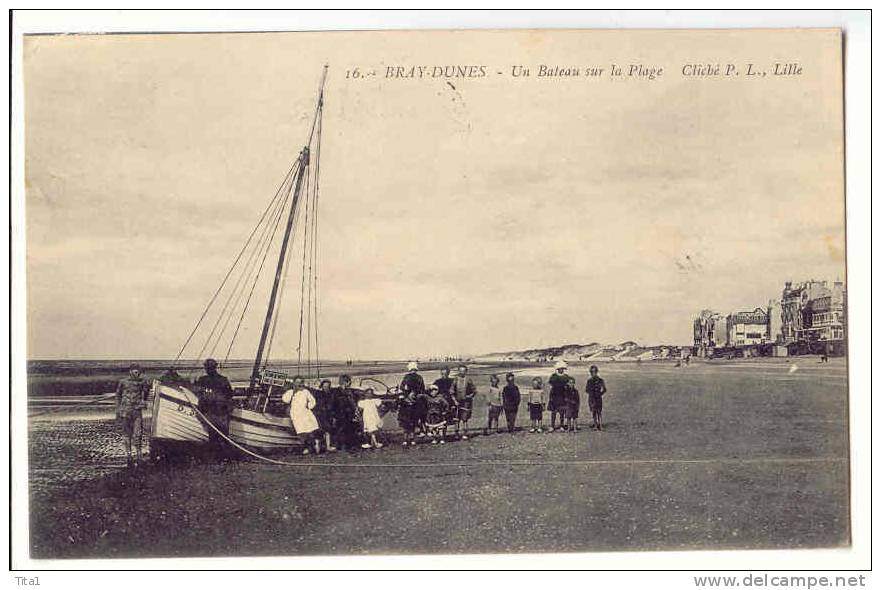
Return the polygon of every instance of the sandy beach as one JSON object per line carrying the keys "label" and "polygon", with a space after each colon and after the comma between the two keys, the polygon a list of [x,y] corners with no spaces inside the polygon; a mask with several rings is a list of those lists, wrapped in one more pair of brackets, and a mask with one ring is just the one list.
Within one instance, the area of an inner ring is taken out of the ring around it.
{"label": "sandy beach", "polygon": [[[31,553],[34,558],[470,552],[503,551],[569,551],[703,548],[835,547],[849,544],[847,477],[846,364],[841,358],[824,365],[809,357],[695,364],[683,369],[668,363],[600,367],[609,387],[605,415],[607,431],[591,431],[583,408],[580,433],[533,434],[523,431],[482,436],[486,402],[479,398],[471,425],[477,436],[468,441],[403,448],[397,445],[393,414],[386,417],[386,449],[305,457],[281,456],[295,465],[270,465],[246,458],[223,462],[181,461],[126,470],[122,465],[122,445],[111,420],[96,410],[91,419],[34,418],[30,423],[31,493]],[[520,386],[533,374],[550,375],[549,366],[517,369]],[[495,368],[483,367],[473,372],[480,388]],[[574,366],[571,371],[582,390],[587,367]],[[524,407],[518,424],[526,422]]]}

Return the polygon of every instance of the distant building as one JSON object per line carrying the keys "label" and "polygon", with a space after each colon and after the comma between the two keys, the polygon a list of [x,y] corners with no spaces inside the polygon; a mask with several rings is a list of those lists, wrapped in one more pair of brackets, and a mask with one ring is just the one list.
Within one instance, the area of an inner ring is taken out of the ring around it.
{"label": "distant building", "polygon": [[724,347],[728,345],[728,336],[727,319],[720,314],[711,310],[703,310],[700,314],[694,321],[694,353],[700,357],[712,356],[712,351],[718,347]]}
{"label": "distant building", "polygon": [[[788,354],[823,353],[837,355],[846,354],[847,330],[847,301],[845,284],[837,280],[830,287],[827,281],[810,280],[800,283],[786,282],[780,300],[769,300],[767,309],[757,308],[751,311],[736,312],[725,316],[711,310],[703,310],[693,323],[694,339],[694,355],[712,357],[718,348],[732,348],[743,349],[742,354],[771,354],[784,357]],[[740,355],[741,351],[734,352],[730,350],[724,353]]]}
{"label": "distant building", "polygon": [[829,290],[826,281],[809,280],[805,282],[793,285],[792,281],[787,281],[782,292],[781,305],[782,324],[781,329],[781,344],[788,344],[805,341],[804,324],[805,311],[809,302],[819,297],[829,294]]}
{"label": "distant building", "polygon": [[829,291],[809,301],[803,312],[803,340],[812,351],[830,354],[844,354],[846,321],[845,308],[845,291],[842,282],[835,282]]}
{"label": "distant building", "polygon": [[728,345],[738,348],[769,343],[771,339],[768,313],[760,307],[754,310],[734,313],[727,315]]}
{"label": "distant building", "polygon": [[844,354],[847,336],[846,289],[842,281],[835,281],[830,288],[826,281],[811,280],[794,285],[790,282],[785,283],[781,302],[782,320],[780,343],[794,348],[800,352],[812,352],[832,354]]}

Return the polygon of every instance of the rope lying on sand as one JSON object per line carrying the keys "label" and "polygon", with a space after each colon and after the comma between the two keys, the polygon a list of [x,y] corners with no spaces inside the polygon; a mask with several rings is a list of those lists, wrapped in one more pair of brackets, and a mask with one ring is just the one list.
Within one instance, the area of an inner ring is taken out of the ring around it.
{"label": "rope lying on sand", "polygon": [[[196,414],[203,421],[219,436],[228,443],[239,450],[257,459],[268,463],[280,465],[300,466],[309,465],[308,463],[296,462],[290,462],[282,461],[263,456],[239,444],[230,438],[212,423],[198,408],[198,399],[194,401],[189,399]],[[178,390],[182,392],[188,398],[191,392],[184,388]]]}

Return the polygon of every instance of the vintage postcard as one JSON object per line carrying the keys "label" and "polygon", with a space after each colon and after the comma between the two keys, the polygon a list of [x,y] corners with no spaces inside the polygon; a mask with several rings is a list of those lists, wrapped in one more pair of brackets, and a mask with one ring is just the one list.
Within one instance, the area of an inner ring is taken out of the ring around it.
{"label": "vintage postcard", "polygon": [[335,555],[393,555],[848,548],[851,543],[848,400],[848,289],[845,261],[843,38],[839,29],[748,30],[536,30],[26,35],[23,41],[27,311],[27,497],[28,555],[34,560]]}

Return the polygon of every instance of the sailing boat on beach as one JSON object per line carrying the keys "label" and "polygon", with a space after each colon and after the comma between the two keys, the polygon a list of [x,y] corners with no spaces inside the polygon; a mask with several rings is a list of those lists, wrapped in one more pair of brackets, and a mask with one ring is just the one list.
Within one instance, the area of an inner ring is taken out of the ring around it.
{"label": "sailing boat on beach", "polygon": [[187,350],[198,341],[203,342],[196,358],[200,360],[215,356],[215,351],[227,351],[224,360],[228,360],[247,313],[270,252],[278,250],[259,341],[249,379],[246,383],[233,384],[235,406],[229,414],[228,438],[240,446],[261,451],[287,449],[301,444],[280,399],[292,375],[271,366],[269,361],[290,270],[300,265],[299,298],[299,339],[297,349],[296,372],[307,378],[320,378],[318,312],[318,217],[320,161],[324,91],[327,69],[326,65],[322,72],[317,101],[307,140],[254,228],[180,350],[168,374],[174,377],[153,381],[151,449],[165,447],[175,443],[206,444],[215,428],[198,409],[200,397],[213,394],[180,378],[174,370]]}

